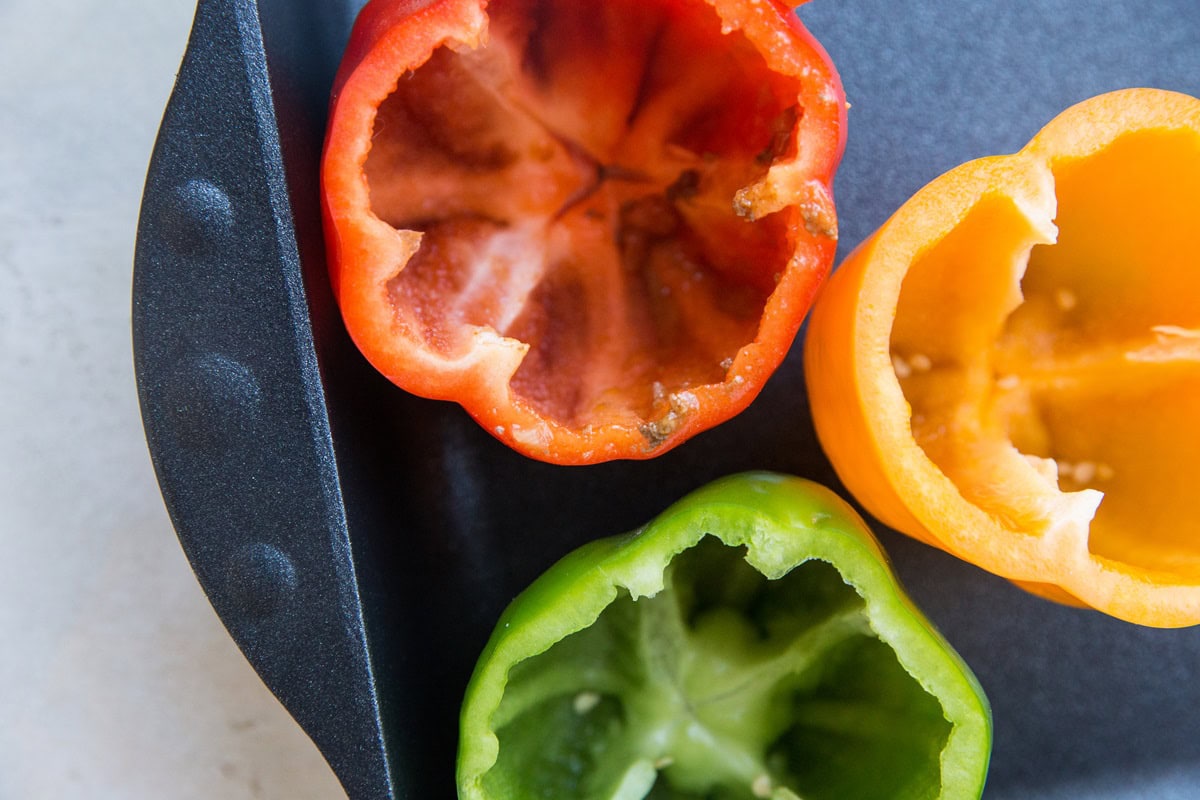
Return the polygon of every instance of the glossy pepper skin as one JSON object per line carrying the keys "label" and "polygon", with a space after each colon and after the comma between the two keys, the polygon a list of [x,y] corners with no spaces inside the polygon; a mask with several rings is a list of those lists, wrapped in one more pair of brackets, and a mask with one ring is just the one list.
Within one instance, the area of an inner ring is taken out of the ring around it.
{"label": "glossy pepper skin", "polygon": [[1149,88],[1100,95],[1062,112],[1015,155],[986,158],[957,167],[923,188],[836,270],[814,310],[806,341],[806,378],[819,439],[844,482],[864,506],[883,522],[1048,597],[1150,626],[1175,627],[1200,623],[1200,506],[1194,499],[1200,468],[1200,272],[1200,100]]}
{"label": "glossy pepper skin", "polygon": [[753,400],[786,353],[835,254],[837,229],[831,186],[845,140],[845,99],[834,66],[787,5],[771,0],[371,0],[360,14],[335,82],[321,172],[329,273],[347,328],[361,351],[387,377],[410,393],[459,402],[488,432],[529,457],[564,464],[651,458],[740,412]]}
{"label": "glossy pepper skin", "polygon": [[805,479],[753,472],[716,481],[684,498],[643,528],[627,535],[593,542],[565,557],[522,593],[503,614],[475,669],[461,713],[458,785],[460,800],[531,798],[689,799],[978,798],[983,789],[991,747],[990,708],[973,675],[900,589],[878,544],[853,510],[832,492]]}

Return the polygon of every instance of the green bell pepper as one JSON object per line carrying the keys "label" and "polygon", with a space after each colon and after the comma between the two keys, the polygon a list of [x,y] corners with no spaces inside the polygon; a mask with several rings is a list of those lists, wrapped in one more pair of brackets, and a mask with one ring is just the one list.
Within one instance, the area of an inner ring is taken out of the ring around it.
{"label": "green bell pepper", "polygon": [[829,798],[978,798],[983,789],[991,748],[991,709],[973,674],[903,593],[870,531],[850,506],[821,485],[790,477],[759,473],[730,477],[701,488],[634,533],[590,543],[564,558],[530,586],[504,612],[475,669],[461,711],[457,785],[461,800],[532,800],[536,798],[604,800],[819,800]]}

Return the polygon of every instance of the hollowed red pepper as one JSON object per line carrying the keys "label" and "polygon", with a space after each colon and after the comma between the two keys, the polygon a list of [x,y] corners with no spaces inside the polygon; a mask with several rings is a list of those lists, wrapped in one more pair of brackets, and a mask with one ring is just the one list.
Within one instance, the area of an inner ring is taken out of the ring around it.
{"label": "hollowed red pepper", "polygon": [[366,357],[393,382],[416,395],[457,401],[492,434],[529,457],[570,464],[655,456],[744,410],[782,360],[835,253],[836,221],[830,187],[844,144],[845,102],[838,78],[826,55],[785,4],[774,0],[446,0],[373,0],[361,12],[335,84],[322,173],[330,274],[348,330]]}

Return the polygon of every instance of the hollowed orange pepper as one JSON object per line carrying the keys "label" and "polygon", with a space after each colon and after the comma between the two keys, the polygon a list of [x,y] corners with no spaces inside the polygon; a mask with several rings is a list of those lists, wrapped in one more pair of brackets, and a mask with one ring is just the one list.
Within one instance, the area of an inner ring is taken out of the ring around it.
{"label": "hollowed orange pepper", "polygon": [[824,51],[780,0],[374,0],[361,11],[335,82],[322,168],[326,236],[333,287],[349,332],[366,357],[393,382],[416,395],[457,401],[492,434],[529,457],[563,464],[650,458],[735,415],[751,402],[786,354],[837,249],[831,183],[845,143],[845,102],[838,76]]}
{"label": "hollowed orange pepper", "polygon": [[1195,494],[1200,472],[1200,100],[1166,91],[1135,89],[1098,96],[1062,112],[1015,155],[984,158],[953,169],[921,190],[838,268],[814,308],[806,343],[806,374],[818,436],[845,484],[867,509],[886,524],[1055,600],[1085,605],[1132,622],[1165,627],[1200,624],[1200,507]]}

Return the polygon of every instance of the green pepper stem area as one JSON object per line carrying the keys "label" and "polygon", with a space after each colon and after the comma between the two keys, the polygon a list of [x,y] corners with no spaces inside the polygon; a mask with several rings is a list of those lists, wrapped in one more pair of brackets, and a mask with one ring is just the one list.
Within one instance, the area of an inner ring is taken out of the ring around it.
{"label": "green pepper stem area", "polygon": [[940,755],[951,730],[939,702],[908,674],[870,626],[863,600],[833,566],[808,560],[777,580],[768,580],[745,561],[743,551],[707,536],[668,565],[664,590],[636,601],[624,592],[603,611],[595,623],[514,666],[492,724],[500,743],[497,763],[482,777],[490,797],[619,800],[716,800],[937,797],[940,791]]}

